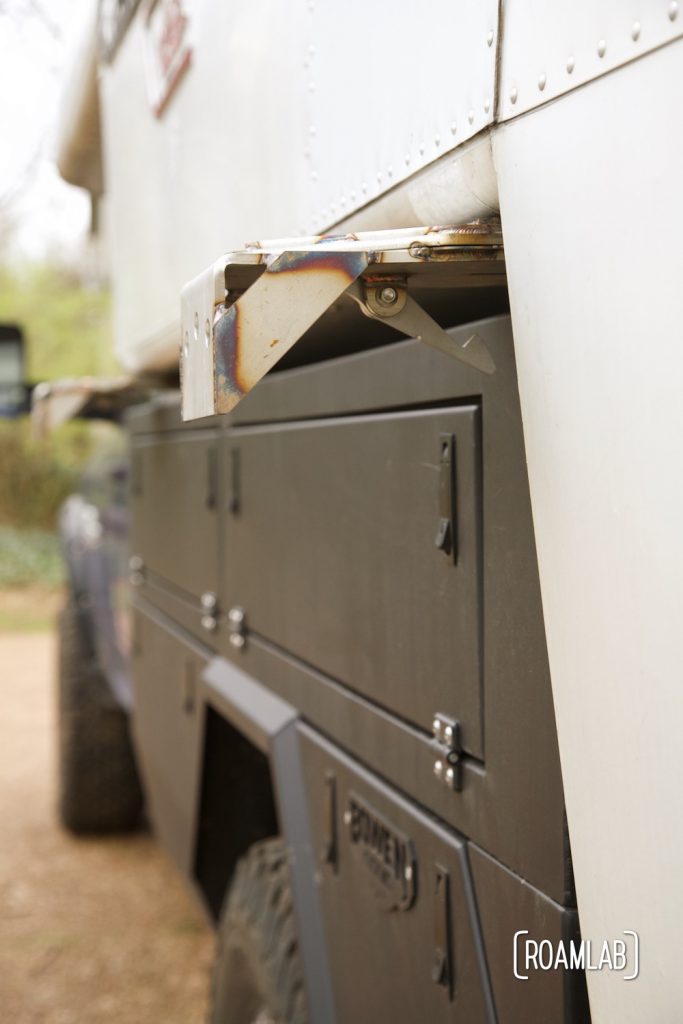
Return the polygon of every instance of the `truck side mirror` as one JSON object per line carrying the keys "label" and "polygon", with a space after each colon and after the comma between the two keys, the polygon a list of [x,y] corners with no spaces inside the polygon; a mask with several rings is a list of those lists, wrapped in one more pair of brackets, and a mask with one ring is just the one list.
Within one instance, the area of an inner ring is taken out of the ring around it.
{"label": "truck side mirror", "polygon": [[30,389],[24,378],[24,339],[22,330],[18,326],[9,324],[0,324],[0,418],[14,418],[29,410]]}

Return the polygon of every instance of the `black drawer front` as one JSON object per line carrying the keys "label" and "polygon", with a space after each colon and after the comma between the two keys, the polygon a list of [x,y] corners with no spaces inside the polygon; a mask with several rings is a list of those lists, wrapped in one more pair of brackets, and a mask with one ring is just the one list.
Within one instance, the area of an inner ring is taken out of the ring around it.
{"label": "black drawer front", "polygon": [[132,552],[143,559],[145,571],[172,585],[188,597],[199,598],[204,592],[216,592],[218,587],[217,544],[217,441],[215,435],[188,431],[183,434],[173,433],[150,440],[136,440],[133,445],[131,493],[133,509]]}
{"label": "black drawer front", "polygon": [[320,859],[319,886],[337,1021],[365,1024],[387,1021],[403,1024],[450,1022],[460,1020],[475,1024],[492,1020],[486,967],[479,942],[474,896],[469,876],[465,842],[442,829],[379,780],[352,763],[304,726],[300,738],[314,848]]}
{"label": "black drawer front", "polygon": [[224,563],[224,605],[244,607],[250,629],[403,718],[428,729],[437,710],[461,721],[464,748],[477,757],[482,755],[480,626],[480,478],[479,408],[475,405],[234,429],[223,457],[230,478]]}
{"label": "black drawer front", "polygon": [[566,949],[579,935],[576,909],[563,908],[463,837],[448,830],[306,726],[298,727],[314,850],[319,862],[318,883],[338,1022],[370,1024],[390,1019],[395,1024],[497,1021],[501,1024],[529,1024],[542,1021],[557,1024],[586,1024],[590,1021],[584,973],[579,970],[521,971],[529,980],[515,978],[515,945],[521,931],[537,943],[547,940]]}
{"label": "black drawer front", "polygon": [[134,614],[133,664],[134,688],[133,730],[145,793],[154,827],[162,843],[185,874],[191,870],[194,845],[194,819],[199,779],[199,748],[202,710],[198,698],[199,677],[205,663],[197,654],[137,609]]}

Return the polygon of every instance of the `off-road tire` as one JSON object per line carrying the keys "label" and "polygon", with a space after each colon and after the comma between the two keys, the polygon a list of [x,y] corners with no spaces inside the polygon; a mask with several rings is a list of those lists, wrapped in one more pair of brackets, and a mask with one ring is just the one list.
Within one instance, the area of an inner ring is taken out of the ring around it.
{"label": "off-road tire", "polygon": [[139,824],[142,806],[142,794],[130,738],[128,716],[116,703],[88,645],[74,597],[70,595],[60,615],[58,622],[59,655],[58,662],[58,767],[59,787],[58,810],[61,823],[73,833],[108,833],[132,830]]}
{"label": "off-road tire", "polygon": [[213,1002],[209,1024],[307,1024],[308,1018],[293,910],[287,855],[284,842],[278,838],[255,843],[238,865],[221,916],[213,978]]}

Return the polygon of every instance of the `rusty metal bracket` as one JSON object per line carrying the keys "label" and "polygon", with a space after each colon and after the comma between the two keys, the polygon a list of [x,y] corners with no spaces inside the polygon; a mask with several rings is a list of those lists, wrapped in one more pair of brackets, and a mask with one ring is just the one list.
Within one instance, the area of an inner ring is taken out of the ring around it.
{"label": "rusty metal bracket", "polygon": [[475,333],[460,346],[407,291],[408,276],[412,284],[426,279],[437,287],[452,287],[454,275],[467,276],[476,285],[504,278],[502,243],[497,223],[476,222],[461,227],[408,229],[363,235],[329,236],[255,243],[221,258],[182,289],[181,304],[180,369],[183,419],[228,413],[330,309],[338,307],[338,300],[346,293],[356,300],[365,314],[431,346],[486,374],[496,368],[483,340]]}
{"label": "rusty metal bracket", "polygon": [[368,253],[361,251],[339,252],[322,248],[304,252],[286,251],[270,261],[261,275],[232,305],[216,304],[216,268],[212,267],[183,290],[183,335],[181,347],[181,386],[184,419],[231,411],[368,266]]}

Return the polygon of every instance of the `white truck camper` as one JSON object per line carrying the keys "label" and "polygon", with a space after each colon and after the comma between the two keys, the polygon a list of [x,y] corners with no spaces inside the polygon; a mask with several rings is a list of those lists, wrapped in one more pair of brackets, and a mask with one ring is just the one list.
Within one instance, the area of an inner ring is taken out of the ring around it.
{"label": "white truck camper", "polygon": [[[683,273],[677,238],[683,237],[683,11],[676,0],[582,0],[545,4],[524,0],[349,0],[343,5],[317,0],[102,0],[85,30],[63,109],[58,159],[62,175],[94,195],[110,259],[121,382],[45,385],[35,403],[52,420],[120,393],[131,437],[132,731],[145,797],[159,834],[221,931],[211,1021],[400,1022],[670,1024],[683,1019],[683,977],[676,938],[683,915],[683,817],[679,817],[678,754],[683,732]],[[280,881],[290,871],[301,980],[293,983],[279,951],[272,961],[235,945],[246,894],[266,862]]]}

